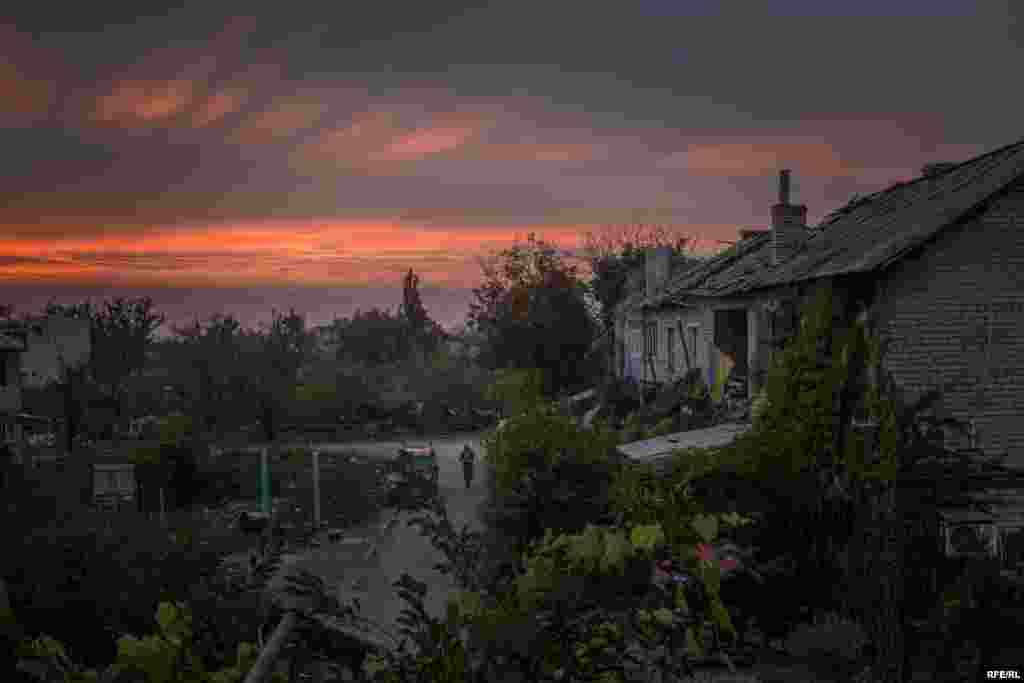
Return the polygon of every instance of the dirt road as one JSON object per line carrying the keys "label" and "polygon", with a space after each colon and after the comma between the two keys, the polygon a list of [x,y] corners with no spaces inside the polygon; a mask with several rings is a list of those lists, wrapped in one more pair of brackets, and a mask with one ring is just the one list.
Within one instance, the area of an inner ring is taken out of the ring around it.
{"label": "dirt road", "polygon": [[[348,601],[352,596],[360,599],[363,616],[397,633],[396,620],[405,605],[398,597],[392,585],[405,571],[428,586],[427,609],[436,616],[443,616],[447,595],[454,587],[454,582],[431,567],[443,558],[419,532],[418,528],[407,526],[409,514],[396,515],[393,510],[386,510],[378,524],[352,532],[346,540],[317,549],[293,559],[295,566],[309,570],[337,588],[340,599]],[[482,500],[484,493],[479,459],[483,456],[479,441],[480,433],[432,439],[439,461],[439,487],[453,523],[458,530],[466,523],[477,528],[476,507]],[[472,487],[466,491],[459,454],[467,443],[478,453],[478,462]],[[356,449],[370,457],[393,455],[400,443],[376,442],[375,443],[338,445],[339,449]],[[322,451],[333,451],[332,445],[320,445]]]}

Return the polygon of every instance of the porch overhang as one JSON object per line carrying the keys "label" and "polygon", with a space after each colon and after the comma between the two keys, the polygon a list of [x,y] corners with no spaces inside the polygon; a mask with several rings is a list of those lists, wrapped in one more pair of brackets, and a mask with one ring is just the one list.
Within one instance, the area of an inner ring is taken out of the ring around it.
{"label": "porch overhang", "polygon": [[666,462],[674,451],[686,448],[711,448],[727,446],[740,435],[750,430],[752,426],[750,423],[727,423],[708,428],[676,433],[644,440],[623,444],[617,447],[617,452],[629,462],[640,464],[649,463],[657,466]]}

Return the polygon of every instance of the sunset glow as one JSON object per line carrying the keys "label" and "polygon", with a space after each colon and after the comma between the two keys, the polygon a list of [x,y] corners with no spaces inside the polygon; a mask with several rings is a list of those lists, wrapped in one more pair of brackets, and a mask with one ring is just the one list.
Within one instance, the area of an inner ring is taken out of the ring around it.
{"label": "sunset glow", "polygon": [[[794,200],[806,205],[812,224],[851,198],[917,175],[923,163],[962,160],[1019,136],[1019,94],[983,115],[971,103],[984,96],[982,75],[1021,58],[1005,8],[859,2],[857,9],[809,5],[800,11],[713,4],[715,10],[644,0],[628,9],[569,0],[553,8],[506,2],[476,11],[444,4],[403,12],[368,7],[356,23],[341,10],[283,5],[246,19],[213,3],[136,18],[103,8],[73,20],[23,2],[16,17],[0,21],[0,136],[4,145],[0,211],[0,287],[97,287],[155,287],[202,290],[255,287],[396,292],[402,273],[415,268],[425,289],[465,303],[482,276],[478,260],[534,234],[577,256],[585,233],[625,224],[660,224],[695,240],[700,252],[719,250],[743,229],[767,226],[779,168],[792,168]],[[872,35],[870,52],[855,36]],[[970,52],[946,49],[970,41]]]}

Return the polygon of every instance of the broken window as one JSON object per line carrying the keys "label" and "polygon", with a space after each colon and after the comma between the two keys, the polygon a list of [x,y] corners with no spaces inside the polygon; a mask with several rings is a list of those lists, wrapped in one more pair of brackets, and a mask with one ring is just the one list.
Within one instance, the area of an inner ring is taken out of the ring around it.
{"label": "broken window", "polygon": [[674,338],[675,330],[671,327],[667,327],[667,368],[669,373],[672,374],[675,372],[675,359]]}
{"label": "broken window", "polygon": [[655,357],[657,354],[657,327],[656,323],[648,323],[645,328],[644,351],[645,355],[649,357]]}
{"label": "broken window", "polygon": [[698,341],[700,330],[700,324],[690,324],[687,329],[689,336],[689,348],[692,361],[692,367],[687,369],[692,369],[699,366],[698,357]]}

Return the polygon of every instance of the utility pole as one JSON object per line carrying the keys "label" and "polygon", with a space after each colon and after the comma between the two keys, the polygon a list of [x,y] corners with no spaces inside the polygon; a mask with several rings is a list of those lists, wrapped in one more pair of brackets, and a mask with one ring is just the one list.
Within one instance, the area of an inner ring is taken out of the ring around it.
{"label": "utility pole", "polygon": [[261,451],[260,474],[259,486],[260,490],[260,499],[259,501],[260,509],[264,514],[269,515],[271,511],[270,492],[269,457],[268,448],[264,447]]}
{"label": "utility pole", "polygon": [[165,498],[165,488],[162,484],[159,490],[160,518],[162,528],[166,529],[167,527],[166,507]]}
{"label": "utility pole", "polygon": [[309,447],[312,454],[313,466],[314,512],[314,528],[319,532],[321,521],[321,504],[319,451],[314,449],[311,441]]}

